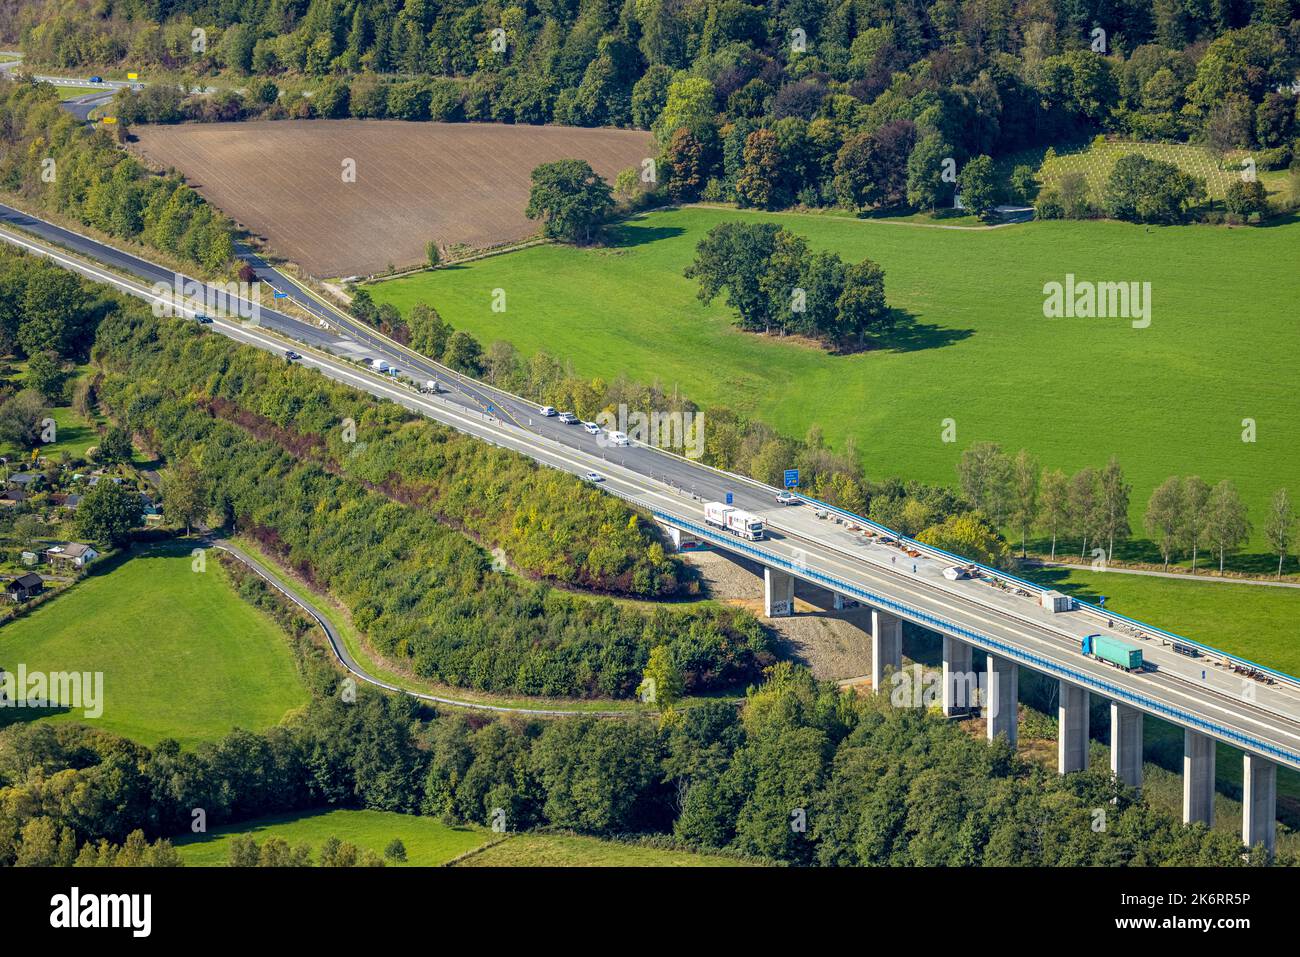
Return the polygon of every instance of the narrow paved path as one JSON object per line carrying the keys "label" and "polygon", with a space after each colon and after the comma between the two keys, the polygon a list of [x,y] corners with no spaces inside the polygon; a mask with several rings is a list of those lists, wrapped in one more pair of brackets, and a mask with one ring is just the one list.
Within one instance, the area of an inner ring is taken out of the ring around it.
{"label": "narrow paved path", "polygon": [[406,694],[424,701],[456,707],[506,713],[554,717],[600,716],[604,717],[625,716],[638,713],[630,710],[577,711],[501,706],[444,697],[413,691],[383,681],[366,672],[350,653],[331,621],[320,609],[291,590],[279,575],[234,543],[222,538],[205,539],[206,544],[222,550],[244,564],[317,622],[326,636],[334,655],[353,676],[369,684],[397,693]]}
{"label": "narrow paved path", "polygon": [[1085,572],[1100,572],[1108,574],[1120,574],[1163,578],[1202,583],[1213,583],[1293,588],[1300,588],[1300,582],[1249,578],[1240,578],[1226,577],[1212,574],[1202,575],[1194,575],[1189,572],[1171,572],[1110,566],[1104,569],[1095,569],[1088,565],[1068,562],[1037,560],[1026,560],[1024,564],[1035,567],[1047,567],[1073,569]]}

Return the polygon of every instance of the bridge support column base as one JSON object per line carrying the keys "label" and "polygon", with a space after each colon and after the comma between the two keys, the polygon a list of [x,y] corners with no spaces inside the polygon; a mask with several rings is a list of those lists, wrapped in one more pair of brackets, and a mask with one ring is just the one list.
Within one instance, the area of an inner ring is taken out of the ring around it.
{"label": "bridge support column base", "polygon": [[1119,781],[1129,787],[1140,789],[1143,782],[1143,714],[1136,709],[1112,701],[1110,708],[1110,763],[1111,771]]}
{"label": "bridge support column base", "polygon": [[1243,761],[1243,843],[1249,848],[1261,843],[1270,855],[1274,854],[1276,841],[1276,763],[1246,752]]}
{"label": "bridge support column base", "polygon": [[692,533],[687,532],[667,524],[661,525],[676,551],[691,550],[698,548],[701,544],[701,540]]}
{"label": "bridge support column base", "polygon": [[987,737],[991,742],[1000,735],[1006,738],[1012,749],[1016,747],[1018,739],[1018,663],[989,652],[986,663],[986,684],[983,705],[987,723]]}
{"label": "bridge support column base", "polygon": [[943,714],[950,717],[967,714],[972,706],[978,703],[976,675],[972,672],[972,649],[970,645],[946,634],[943,638]]}
{"label": "bridge support column base", "polygon": [[794,576],[769,567],[764,567],[764,613],[768,618],[790,616],[794,614]]}
{"label": "bridge support column base", "polygon": [[833,593],[833,610],[841,610],[859,607],[859,602],[855,599],[849,598],[838,593]]}
{"label": "bridge support column base", "polygon": [[1216,766],[1216,748],[1214,739],[1185,728],[1183,788],[1183,820],[1185,824],[1198,822],[1213,826]]}
{"label": "bridge support column base", "polygon": [[1089,711],[1090,707],[1090,693],[1086,689],[1061,679],[1059,686],[1058,723],[1058,771],[1062,774],[1087,769],[1090,725]]}
{"label": "bridge support column base", "polygon": [[875,692],[883,692],[886,672],[890,670],[897,671],[902,669],[901,642],[901,619],[874,607],[871,614],[872,654],[872,687]]}

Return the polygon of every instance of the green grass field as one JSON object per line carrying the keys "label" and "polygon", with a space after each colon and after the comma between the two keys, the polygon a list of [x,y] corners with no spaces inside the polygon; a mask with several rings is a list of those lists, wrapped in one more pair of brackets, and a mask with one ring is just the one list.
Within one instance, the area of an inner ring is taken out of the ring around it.
{"label": "green grass field", "polygon": [[260,844],[270,837],[280,837],[293,846],[305,843],[312,847],[314,860],[319,846],[331,836],[381,855],[393,838],[400,838],[406,847],[408,865],[438,866],[497,837],[492,831],[483,828],[448,826],[433,818],[370,810],[333,810],[275,817],[215,830],[207,835],[187,836],[175,842],[186,866],[225,866],[229,859],[229,843],[233,836],[250,835]]}
{"label": "green grass field", "polygon": [[[277,724],[288,712],[307,704],[308,694],[299,680],[288,643],[276,623],[235,594],[224,571],[210,555],[203,573],[192,571],[188,547],[155,550],[88,579],[28,615],[0,627],[0,665],[12,671],[21,663],[30,671],[103,671],[103,714],[97,719],[85,719],[82,710],[54,712],[47,720],[72,720],[103,728],[149,745],[170,736],[187,745],[217,739],[236,726],[255,730]],[[40,710],[4,709],[0,721],[41,719]]]}
{"label": "green grass field", "polygon": [[[56,424],[56,442],[40,445],[36,451],[41,456],[57,460],[61,453],[66,452],[73,458],[84,457],[87,449],[98,444],[99,436],[92,423],[80,415],[70,407],[54,407],[50,413]],[[32,453],[30,449],[25,452],[7,443],[0,443],[0,454],[7,456],[13,462],[15,456],[19,459],[30,458]]]}
{"label": "green grass field", "polygon": [[[56,442],[41,445],[37,451],[39,455],[56,459],[65,450],[71,457],[83,457],[87,449],[98,444],[99,438],[94,422],[79,414],[69,404],[51,407],[51,416],[56,424]],[[31,457],[32,450],[22,450],[9,443],[0,442],[0,454],[10,459]],[[67,385],[68,395],[72,392],[77,380],[91,375],[90,366],[82,365],[71,371]],[[26,385],[26,360],[15,362],[11,367],[20,388]]]}
{"label": "green grass field", "polygon": [[407,853],[407,866],[439,866],[488,844],[484,850],[468,856],[456,866],[504,867],[609,866],[741,866],[745,863],[726,857],[638,846],[573,835],[521,833],[506,837],[478,826],[449,826],[433,818],[370,810],[333,810],[281,816],[215,830],[207,835],[187,836],[175,841],[185,866],[226,866],[232,837],[248,834],[260,844],[270,837],[279,837],[293,846],[309,844],[315,862],[320,845],[331,836],[381,855],[393,838],[401,838]]}
{"label": "green grass field", "polygon": [[58,93],[61,100],[71,100],[89,94],[97,92],[102,92],[102,88],[78,85],[60,84],[53,84]]}
{"label": "green grass field", "polygon": [[[1134,486],[1132,520],[1136,529],[1151,489],[1168,475],[1197,473],[1212,482],[1227,476],[1238,482],[1260,528],[1271,491],[1300,477],[1300,399],[1291,387],[1296,341],[1292,317],[1300,289],[1300,270],[1293,269],[1300,224],[1254,229],[1137,226],[1110,222],[1044,222],[993,230],[946,230],[837,218],[690,208],[649,213],[616,230],[611,248],[540,247],[374,285],[374,298],[405,309],[424,299],[487,344],[506,338],[527,355],[543,349],[572,363],[578,374],[661,383],[681,390],[705,407],[728,403],[796,437],[817,423],[835,448],[855,441],[868,475],[953,483],[960,451],[980,439],[1030,449],[1046,465],[1074,470],[1118,455]],[[772,219],[853,261],[870,256],[886,268],[888,301],[912,316],[914,325],[875,351],[839,357],[815,347],[739,332],[721,299],[706,307],[697,300],[695,283],[682,277],[697,242],[713,224],[734,219]],[[1149,328],[1136,329],[1125,319],[1046,319],[1042,286],[1070,274],[1094,281],[1151,282],[1153,316]],[[957,424],[957,442],[941,441],[942,422],[951,417]],[[507,312],[491,311],[492,289],[506,290]],[[1244,418],[1257,421],[1257,442],[1242,442]]]}
{"label": "green grass field", "polygon": [[723,856],[626,844],[577,835],[523,833],[492,845],[456,864],[469,867],[729,867],[749,866],[746,862]]}
{"label": "green grass field", "polygon": [[[1223,163],[1205,147],[1184,144],[1107,141],[1097,144],[1091,143],[1068,149],[1058,149],[1056,156],[1041,164],[1039,177],[1044,186],[1056,185],[1065,174],[1081,171],[1086,177],[1095,203],[1104,193],[1105,184],[1117,160],[1122,156],[1135,153],[1149,158],[1172,163],[1184,171],[1205,181],[1208,197],[1213,200],[1222,200],[1232,182],[1240,178],[1240,171],[1224,169],[1224,165],[1238,165],[1249,153],[1242,151],[1230,154]],[[1261,171],[1256,173],[1272,197],[1279,198],[1290,196],[1294,188],[1294,181],[1286,171]],[[1041,160],[1044,151],[1040,150],[1035,153],[1037,160]],[[1009,160],[1000,165],[1010,168]]]}
{"label": "green grass field", "polygon": [[1295,640],[1295,624],[1300,618],[1300,589],[1153,577],[1111,572],[1080,571],[1052,568],[1029,571],[1026,577],[1059,589],[1082,600],[1094,602],[1099,595],[1107,596],[1106,607],[1126,616],[1158,624],[1165,629],[1295,675],[1300,673],[1300,645]]}

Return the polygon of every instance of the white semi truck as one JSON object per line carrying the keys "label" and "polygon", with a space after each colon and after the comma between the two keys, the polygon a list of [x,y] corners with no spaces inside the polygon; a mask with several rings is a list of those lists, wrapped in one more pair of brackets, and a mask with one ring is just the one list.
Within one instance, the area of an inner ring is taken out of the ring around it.
{"label": "white semi truck", "polygon": [[720,502],[710,502],[705,504],[705,514],[706,524],[718,527],[749,541],[757,541],[765,538],[765,523],[762,517]]}

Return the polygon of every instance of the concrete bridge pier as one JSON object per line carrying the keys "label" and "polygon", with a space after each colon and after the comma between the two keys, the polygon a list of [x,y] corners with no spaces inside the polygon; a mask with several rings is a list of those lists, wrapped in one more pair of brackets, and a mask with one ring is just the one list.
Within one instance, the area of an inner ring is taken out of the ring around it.
{"label": "concrete bridge pier", "polygon": [[883,691],[886,670],[900,671],[902,667],[901,644],[901,619],[874,607],[871,614],[872,658],[872,688],[877,693]]}
{"label": "concrete bridge pier", "polygon": [[970,645],[946,634],[943,638],[943,714],[949,717],[968,714],[971,708],[981,702],[976,701],[978,694],[977,687],[972,667],[972,649]]}
{"label": "concrete bridge pier", "polygon": [[764,571],[764,612],[767,617],[786,617],[794,614],[794,588],[795,580],[793,575],[765,566]]}
{"label": "concrete bridge pier", "polygon": [[1004,736],[1014,750],[1018,740],[1018,663],[990,653],[986,657],[986,700],[982,702],[987,723],[987,738],[991,741],[1000,735]]}
{"label": "concrete bridge pier", "polygon": [[1088,762],[1090,694],[1088,690],[1061,679],[1059,683],[1058,726],[1058,769],[1061,774],[1087,769]]}
{"label": "concrete bridge pier", "polygon": [[1215,768],[1216,748],[1214,739],[1189,729],[1185,729],[1183,787],[1184,796],[1183,809],[1183,820],[1185,824],[1200,822],[1212,827],[1214,819]]}
{"label": "concrete bridge pier", "polygon": [[1243,775],[1243,842],[1248,848],[1262,843],[1270,855],[1274,854],[1276,841],[1276,778],[1277,764],[1248,752],[1244,754]]}
{"label": "concrete bridge pier", "polygon": [[1131,788],[1140,789],[1143,781],[1143,714],[1137,709],[1112,701],[1110,707],[1111,728],[1110,733],[1110,761],[1111,771],[1119,781]]}
{"label": "concrete bridge pier", "polygon": [[844,596],[837,592],[833,594],[833,610],[842,610],[854,608],[859,606],[858,600]]}
{"label": "concrete bridge pier", "polygon": [[659,523],[677,551],[690,550],[699,547],[701,540],[692,533],[677,528],[667,524]]}

